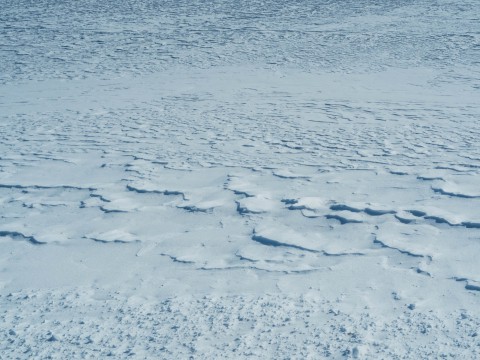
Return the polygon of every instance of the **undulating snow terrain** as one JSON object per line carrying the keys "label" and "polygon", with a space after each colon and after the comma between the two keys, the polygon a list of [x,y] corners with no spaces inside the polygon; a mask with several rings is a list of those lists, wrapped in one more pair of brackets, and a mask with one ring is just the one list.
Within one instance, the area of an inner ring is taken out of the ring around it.
{"label": "undulating snow terrain", "polygon": [[480,358],[480,3],[476,0],[386,0],[226,1],[0,0],[0,359],[146,358],[151,359],[285,359],[354,358],[383,359]]}

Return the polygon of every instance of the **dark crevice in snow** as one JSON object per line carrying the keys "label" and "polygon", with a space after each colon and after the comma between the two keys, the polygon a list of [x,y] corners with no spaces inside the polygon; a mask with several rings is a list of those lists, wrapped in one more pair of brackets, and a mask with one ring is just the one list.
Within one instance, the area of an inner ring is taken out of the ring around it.
{"label": "dark crevice in snow", "polygon": [[236,201],[237,206],[236,211],[241,215],[258,214],[260,214],[264,212],[265,211],[256,211],[252,210],[245,206],[243,206],[239,203],[241,202]]}
{"label": "dark crevice in snow", "polygon": [[17,189],[59,189],[80,190],[91,191],[95,191],[98,189],[91,187],[81,187],[66,185],[55,185],[51,186],[35,185],[30,185],[8,184],[0,184],[0,188]]}
{"label": "dark crevice in snow", "polygon": [[324,216],[327,219],[332,219],[337,220],[343,225],[351,223],[361,223],[363,222],[359,220],[349,219],[345,217],[337,215],[328,214]]}
{"label": "dark crevice in snow", "polygon": [[[471,279],[460,277],[454,277],[452,278],[458,282],[464,282],[466,283],[465,288],[466,290],[475,291],[480,291],[480,285],[475,285],[471,283],[473,282]],[[474,283],[478,284],[478,282],[476,282]]]}
{"label": "dark crevice in snow", "polygon": [[42,245],[47,243],[38,240],[33,236],[27,236],[19,232],[13,231],[0,231],[0,237],[10,237],[14,239],[19,238],[23,240],[25,240],[35,245]]}
{"label": "dark crevice in snow", "polygon": [[334,211],[348,211],[356,213],[358,213],[362,212],[362,209],[352,207],[347,205],[341,204],[335,204],[330,206],[330,209]]}
{"label": "dark crevice in snow", "polygon": [[185,205],[181,206],[177,206],[177,208],[190,212],[195,213],[195,212],[206,213],[211,213],[213,210],[213,208],[200,208],[194,205]]}
{"label": "dark crevice in snow", "polygon": [[428,255],[416,254],[409,251],[405,250],[395,247],[388,245],[380,240],[377,239],[377,238],[373,240],[374,244],[376,244],[380,245],[382,248],[386,248],[398,251],[399,252],[406,255],[419,258],[427,258],[430,260],[432,260],[431,256]]}
{"label": "dark crevice in snow", "polygon": [[439,194],[448,196],[455,197],[471,199],[476,198],[480,198],[480,195],[471,195],[455,192],[450,192],[445,190],[441,188],[433,188],[432,186],[432,190],[436,193],[440,193]]}
{"label": "dark crevice in snow", "polygon": [[416,273],[430,277],[431,277],[431,274],[428,272],[419,268],[420,267],[413,267],[415,268],[411,268],[416,271]]}
{"label": "dark crevice in snow", "polygon": [[251,239],[263,245],[271,246],[276,247],[287,247],[296,249],[309,252],[316,253],[320,253],[320,251],[315,250],[296,245],[292,244],[285,243],[275,240],[267,238],[263,236],[254,234]]}
{"label": "dark crevice in snow", "polygon": [[99,209],[105,213],[128,213],[128,211],[115,209],[108,209],[102,206],[100,206]]}
{"label": "dark crevice in snow", "polygon": [[168,196],[180,196],[184,199],[182,200],[187,200],[187,199],[184,193],[180,191],[164,190],[152,190],[140,189],[135,187],[131,185],[126,185],[126,188],[130,191],[136,192],[142,194],[160,194]]}
{"label": "dark crevice in snow", "polygon": [[173,262],[184,264],[194,264],[194,261],[182,260],[178,259],[178,257],[164,253],[160,253],[160,255],[166,257],[170,258]]}
{"label": "dark crevice in snow", "polygon": [[138,240],[134,240],[128,241],[116,239],[117,240],[107,240],[90,237],[83,237],[86,239],[92,240],[99,243],[107,244],[111,243],[120,244],[125,244],[137,242],[137,243],[142,241]]}

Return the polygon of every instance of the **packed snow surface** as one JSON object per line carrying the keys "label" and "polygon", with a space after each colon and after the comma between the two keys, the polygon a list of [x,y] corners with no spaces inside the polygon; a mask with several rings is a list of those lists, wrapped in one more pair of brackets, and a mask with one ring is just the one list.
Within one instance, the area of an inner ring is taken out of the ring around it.
{"label": "packed snow surface", "polygon": [[86,358],[191,359],[448,358],[477,359],[480,355],[480,4],[477,0],[401,1],[153,1],[21,1],[1,0],[0,9],[0,359]]}

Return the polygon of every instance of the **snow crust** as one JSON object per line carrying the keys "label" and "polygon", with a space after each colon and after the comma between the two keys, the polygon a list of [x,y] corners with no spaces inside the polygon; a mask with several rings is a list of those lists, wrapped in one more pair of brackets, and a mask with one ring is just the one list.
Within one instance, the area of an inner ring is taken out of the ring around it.
{"label": "snow crust", "polygon": [[296,2],[100,1],[3,1],[0,20],[0,358],[201,358],[312,358],[474,358],[479,358],[480,250],[480,68],[478,63],[480,2],[474,1],[306,1]]}

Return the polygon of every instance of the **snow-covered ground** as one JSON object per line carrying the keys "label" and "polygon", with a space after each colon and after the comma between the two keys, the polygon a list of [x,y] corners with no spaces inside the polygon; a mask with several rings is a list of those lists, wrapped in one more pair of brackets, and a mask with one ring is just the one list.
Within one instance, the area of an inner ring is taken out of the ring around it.
{"label": "snow-covered ground", "polygon": [[401,1],[112,1],[3,1],[0,9],[0,359],[139,358],[191,359],[448,358],[477,359],[480,355],[480,4],[477,0]]}

